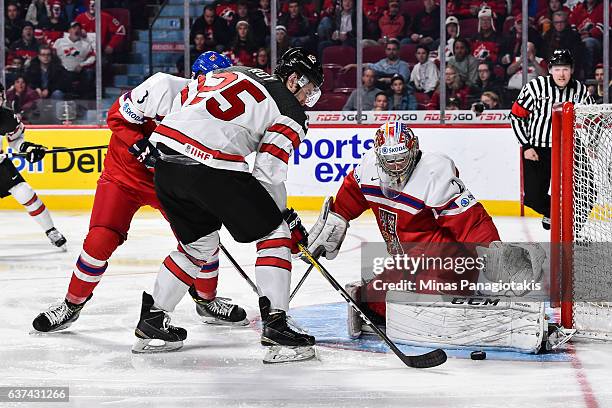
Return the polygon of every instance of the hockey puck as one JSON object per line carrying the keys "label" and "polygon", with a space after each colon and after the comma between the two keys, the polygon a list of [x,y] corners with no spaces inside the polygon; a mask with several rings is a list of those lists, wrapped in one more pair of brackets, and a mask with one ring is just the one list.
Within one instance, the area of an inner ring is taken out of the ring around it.
{"label": "hockey puck", "polygon": [[472,360],[485,360],[486,358],[486,352],[484,351],[475,351],[471,352],[470,356]]}

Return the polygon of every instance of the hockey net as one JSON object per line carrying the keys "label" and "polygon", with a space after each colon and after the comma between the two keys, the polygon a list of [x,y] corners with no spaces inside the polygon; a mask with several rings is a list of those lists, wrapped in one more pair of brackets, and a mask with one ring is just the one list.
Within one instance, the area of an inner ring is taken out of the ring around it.
{"label": "hockey net", "polygon": [[551,186],[552,197],[551,208],[551,240],[556,248],[551,257],[551,272],[558,277],[557,281],[561,303],[561,317],[564,326],[576,328],[580,337],[607,340],[612,340],[612,105],[575,105],[567,103],[553,111],[552,179]]}

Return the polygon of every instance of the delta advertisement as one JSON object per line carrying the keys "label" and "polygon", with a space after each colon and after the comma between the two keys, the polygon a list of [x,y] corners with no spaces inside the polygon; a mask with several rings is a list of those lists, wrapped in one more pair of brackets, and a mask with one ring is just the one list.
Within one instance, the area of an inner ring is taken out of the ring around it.
{"label": "delta advertisement", "polygon": [[[445,154],[454,160],[466,185],[479,200],[485,201],[509,203],[516,209],[519,198],[519,148],[510,128],[490,128],[414,127],[415,134],[419,137],[421,149]],[[373,136],[377,127],[370,126],[338,128],[327,128],[315,126],[309,130],[307,139],[302,142],[290,160],[287,189],[291,204],[301,209],[317,209],[323,197],[335,194],[345,176],[349,174],[373,145]],[[90,207],[98,178],[102,170],[106,150],[89,150],[69,153],[48,154],[41,163],[31,164],[21,158],[12,158],[13,162],[26,179],[41,196],[52,200],[46,205],[60,209],[86,209]],[[108,129],[33,129],[27,131],[27,139],[51,148],[106,145],[111,133]],[[0,208],[17,208],[8,200],[0,200]]]}

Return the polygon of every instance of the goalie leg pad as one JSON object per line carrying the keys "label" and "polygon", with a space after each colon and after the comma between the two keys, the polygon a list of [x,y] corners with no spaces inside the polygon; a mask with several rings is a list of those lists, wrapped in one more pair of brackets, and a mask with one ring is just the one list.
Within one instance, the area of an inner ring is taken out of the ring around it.
{"label": "goalie leg pad", "polygon": [[[353,339],[356,339],[362,336],[362,327],[364,322],[360,315],[353,308],[350,304],[347,304],[347,326],[348,336]],[[353,282],[346,285],[345,288],[348,294],[359,304],[360,291],[361,287],[361,281],[356,281],[358,282]]]}
{"label": "goalie leg pad", "polygon": [[[544,304],[535,302],[527,303],[507,301],[496,298],[481,298],[480,305],[468,304],[456,304],[460,298],[453,298],[434,295],[421,295],[411,294],[407,299],[406,292],[391,291],[387,292],[387,335],[395,341],[406,344],[447,348],[483,348],[507,350],[528,353],[537,353],[541,347],[547,324],[544,312]],[[456,303],[450,303],[454,299]]]}

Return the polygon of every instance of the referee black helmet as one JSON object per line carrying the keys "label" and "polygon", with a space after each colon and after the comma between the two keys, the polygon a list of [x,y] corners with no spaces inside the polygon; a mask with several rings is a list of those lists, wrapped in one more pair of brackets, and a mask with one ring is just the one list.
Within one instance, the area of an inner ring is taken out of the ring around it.
{"label": "referee black helmet", "polygon": [[574,63],[574,59],[569,49],[555,49],[549,61],[549,68],[556,66],[568,66],[573,67]]}

